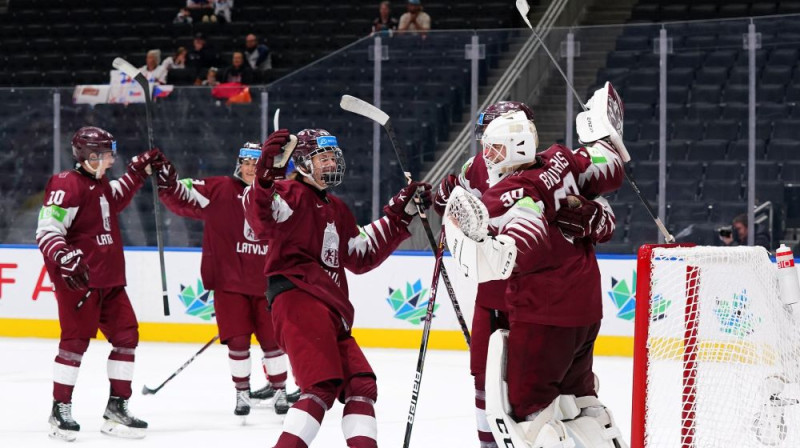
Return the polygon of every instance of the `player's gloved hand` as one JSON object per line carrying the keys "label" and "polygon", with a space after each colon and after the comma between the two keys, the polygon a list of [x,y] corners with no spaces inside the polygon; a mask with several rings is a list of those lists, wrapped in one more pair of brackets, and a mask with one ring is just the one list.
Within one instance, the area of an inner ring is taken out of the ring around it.
{"label": "player's gloved hand", "polygon": [[76,291],[86,290],[89,285],[89,267],[82,261],[83,253],[80,249],[69,249],[59,252],[56,256],[56,260],[59,264],[61,274],[69,289]]}
{"label": "player's gloved hand", "polygon": [[262,153],[256,164],[256,177],[262,187],[267,187],[271,186],[275,178],[280,178],[285,177],[286,165],[276,167],[276,158],[284,153],[284,148],[290,141],[290,132],[286,129],[279,129],[268,136],[267,140],[262,145]]}
{"label": "player's gloved hand", "polygon": [[601,205],[594,201],[589,200],[580,195],[569,195],[565,198],[560,200],[560,207],[556,215],[557,224],[564,234],[577,238],[583,238],[596,233],[603,220],[601,217],[602,214]]}
{"label": "player's gloved hand", "polygon": [[441,182],[433,199],[433,207],[435,212],[441,216],[444,214],[449,197],[453,189],[456,186],[457,178],[454,174],[448,174]]}
{"label": "player's gloved hand", "polygon": [[413,181],[402,189],[394,196],[390,200],[388,204],[384,206],[383,211],[389,218],[398,220],[407,226],[410,223],[414,215],[418,213],[417,205],[413,199],[416,194],[419,198],[420,204],[423,210],[429,208],[432,202],[431,185],[425,182]]}
{"label": "player's gloved hand", "polygon": [[150,165],[163,159],[163,154],[157,147],[150,150],[133,157],[129,165],[129,169],[134,173],[142,178],[148,177],[152,172]]}
{"label": "player's gloved hand", "polygon": [[157,183],[159,189],[171,189],[177,184],[178,178],[177,172],[172,163],[163,156],[163,160],[156,161],[152,165],[156,175]]}

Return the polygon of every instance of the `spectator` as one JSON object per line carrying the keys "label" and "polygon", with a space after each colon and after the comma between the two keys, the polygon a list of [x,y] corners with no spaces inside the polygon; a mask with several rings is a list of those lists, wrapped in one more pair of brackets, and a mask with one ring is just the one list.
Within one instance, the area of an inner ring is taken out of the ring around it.
{"label": "spectator", "polygon": [[208,21],[208,17],[210,12],[209,10],[213,8],[213,0],[187,0],[185,7],[189,9],[192,16],[195,20],[203,19],[203,21]]}
{"label": "spectator", "polygon": [[[748,220],[746,214],[740,214],[733,218],[731,226],[723,227],[719,229],[720,239],[724,246],[729,246],[746,245],[748,236]],[[762,226],[756,225],[754,240],[754,245],[764,247],[770,251],[770,238],[767,230]]]}
{"label": "spectator", "polygon": [[217,66],[217,57],[207,45],[205,37],[202,33],[197,33],[194,38],[193,43],[193,49],[189,51],[186,57],[186,67],[192,70],[196,80],[202,79],[205,75],[205,71],[210,67]]}
{"label": "spectator", "polygon": [[269,48],[264,44],[259,42],[255,34],[249,34],[246,36],[245,47],[243,53],[248,63],[253,70],[260,72],[264,72],[271,69],[271,56]]}
{"label": "spectator", "polygon": [[233,6],[234,0],[213,0],[214,8],[214,15],[209,16],[205,16],[203,19],[204,22],[210,21],[214,23],[220,21],[223,23],[231,23],[231,13]]}
{"label": "spectator", "polygon": [[382,32],[390,35],[398,29],[398,20],[390,15],[390,1],[382,1],[379,5],[379,15],[373,22],[371,35]]}
{"label": "spectator", "polygon": [[398,28],[398,32],[402,33],[409,32],[419,32],[424,38],[430,29],[431,19],[429,15],[422,10],[420,0],[408,0],[407,7],[407,12],[400,17]]}
{"label": "spectator", "polygon": [[226,83],[238,83],[247,85],[253,83],[253,71],[248,64],[245,63],[244,55],[240,52],[234,52],[232,59],[232,65],[226,68],[223,72],[219,82]]}
{"label": "spectator", "polygon": [[182,8],[178,13],[174,20],[173,19],[173,24],[192,24],[193,20],[190,12],[188,8]]}
{"label": "spectator", "polygon": [[147,52],[146,57],[146,64],[138,69],[139,71],[144,74],[146,78],[150,83],[165,84],[167,71],[165,67],[160,64],[161,60],[161,54],[160,50],[154,49]]}
{"label": "spectator", "polygon": [[181,69],[186,68],[186,59],[187,51],[185,47],[181,46],[176,51],[173,55],[168,57],[162,62],[162,66],[168,71],[172,69]]}
{"label": "spectator", "polygon": [[216,67],[212,67],[207,70],[206,79],[202,81],[202,85],[212,87],[216,86],[220,83],[217,79],[217,74],[218,70]]}

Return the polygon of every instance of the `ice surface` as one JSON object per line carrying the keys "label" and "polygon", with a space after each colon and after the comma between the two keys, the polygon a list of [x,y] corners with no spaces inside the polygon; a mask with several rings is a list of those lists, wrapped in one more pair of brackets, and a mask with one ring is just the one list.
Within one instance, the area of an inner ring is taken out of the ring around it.
{"label": "ice surface", "polygon": [[[116,440],[99,433],[109,388],[106,373],[106,360],[110,346],[106,341],[93,341],[83,360],[73,400],[73,416],[82,426],[76,444],[81,447],[135,446],[139,448],[193,446],[272,447],[280,434],[282,419],[270,409],[254,408],[244,427],[233,413],[235,395],[228,369],[226,349],[219,345],[212,346],[154,396],[144,396],[140,393],[143,383],[154,389],[199,349],[203,344],[142,343],[138,349],[131,404],[132,413],[150,423],[147,438],[137,441]],[[57,340],[0,338],[0,448],[55,446],[66,443],[49,439],[47,422],[52,400],[52,362],[58,346]],[[477,447],[474,412],[474,392],[467,351],[428,351],[410,447]],[[365,349],[378,378],[379,397],[376,408],[379,447],[402,446],[418,350]],[[596,358],[595,369],[601,380],[600,398],[613,412],[624,435],[630,433],[631,358]],[[346,447],[340,428],[342,407],[338,402],[326,416],[312,447]],[[260,349],[252,347],[254,371],[250,383],[255,390],[266,383],[260,367]]]}

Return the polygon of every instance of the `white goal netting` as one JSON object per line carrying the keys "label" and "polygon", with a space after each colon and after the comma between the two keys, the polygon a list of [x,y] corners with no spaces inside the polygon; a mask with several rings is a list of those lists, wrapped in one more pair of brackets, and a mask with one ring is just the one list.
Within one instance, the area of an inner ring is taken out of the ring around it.
{"label": "white goal netting", "polygon": [[[780,300],[775,267],[764,248],[742,247],[681,247],[675,248],[655,248],[652,253],[650,291],[637,292],[637,298],[650,301],[649,323],[644,431],[647,448],[699,448],[800,447],[800,371],[799,330],[796,317]],[[638,363],[635,370],[646,368]]]}

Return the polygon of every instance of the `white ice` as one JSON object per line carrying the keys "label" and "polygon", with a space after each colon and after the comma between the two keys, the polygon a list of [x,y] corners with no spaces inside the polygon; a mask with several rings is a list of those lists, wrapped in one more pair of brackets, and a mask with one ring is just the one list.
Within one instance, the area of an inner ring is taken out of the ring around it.
{"label": "white ice", "polygon": [[[212,346],[154,396],[141,396],[142,384],[155,388],[200,348],[201,344],[142,343],[138,348],[131,409],[135,415],[149,422],[146,439],[134,441],[112,439],[99,432],[109,389],[105,366],[110,344],[103,341],[93,341],[83,360],[73,399],[73,416],[82,427],[75,445],[84,447],[134,446],[138,448],[191,446],[272,447],[280,434],[282,420],[271,409],[257,408],[252,411],[244,427],[234,413],[234,388],[228,371],[227,352],[220,344]],[[47,422],[52,400],[52,365],[58,344],[57,340],[0,338],[0,448],[52,447],[67,443],[49,439]],[[410,447],[478,447],[475,429],[473,385],[466,351],[431,351],[427,355]],[[366,349],[366,354],[378,376],[379,397],[376,407],[379,447],[402,446],[405,431],[418,350]],[[595,371],[601,379],[600,399],[612,410],[623,434],[629,434],[632,359],[600,357],[595,359]],[[342,406],[338,402],[326,416],[312,447],[346,447],[340,428]],[[261,388],[265,382],[259,362],[253,362],[252,388]],[[254,361],[260,358],[260,350],[254,346],[251,351]]]}

